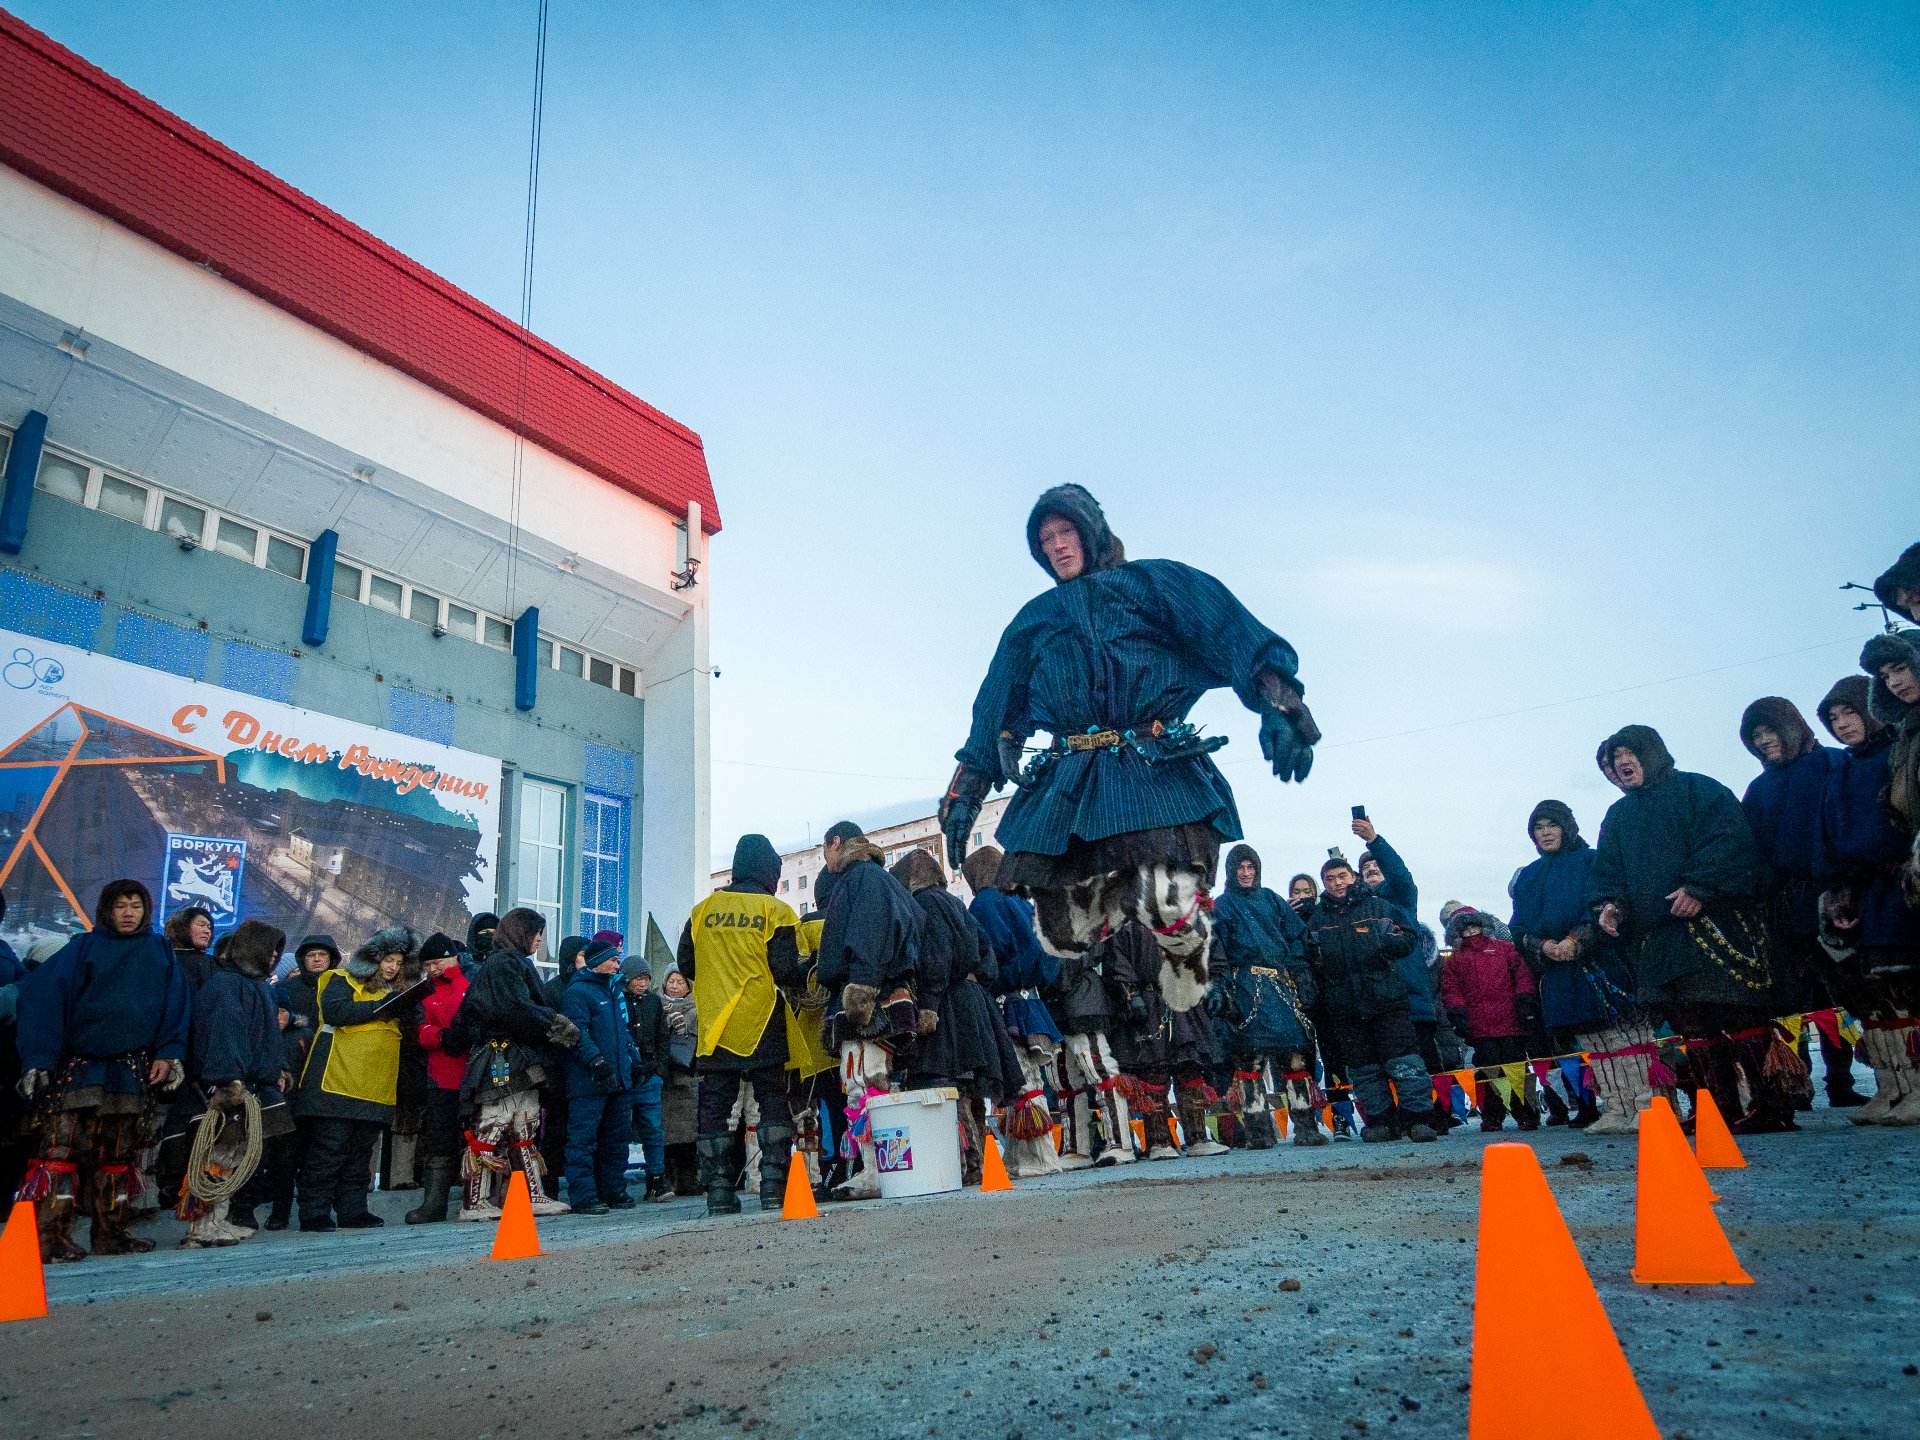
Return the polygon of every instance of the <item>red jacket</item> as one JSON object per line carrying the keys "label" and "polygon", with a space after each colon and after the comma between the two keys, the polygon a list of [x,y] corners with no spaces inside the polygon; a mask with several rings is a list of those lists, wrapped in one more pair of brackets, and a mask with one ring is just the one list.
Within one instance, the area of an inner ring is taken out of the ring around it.
{"label": "red jacket", "polygon": [[421,1003],[421,1021],[415,1037],[425,1053],[429,1082],[437,1089],[458,1091],[461,1087],[467,1066],[465,1055],[447,1055],[441,1048],[442,1037],[465,997],[469,983],[467,977],[456,967],[438,979]]}
{"label": "red jacket", "polygon": [[1444,1008],[1449,1012],[1466,1012],[1468,1040],[1526,1035],[1530,1027],[1522,1020],[1517,1002],[1521,997],[1535,998],[1537,993],[1534,977],[1514,945],[1480,933],[1459,940],[1443,965],[1439,989]]}

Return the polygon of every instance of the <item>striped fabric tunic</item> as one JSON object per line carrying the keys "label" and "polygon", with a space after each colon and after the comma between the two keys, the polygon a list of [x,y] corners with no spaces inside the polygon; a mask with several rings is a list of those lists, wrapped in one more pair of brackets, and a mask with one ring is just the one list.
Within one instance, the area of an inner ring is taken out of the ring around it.
{"label": "striped fabric tunic", "polygon": [[[1251,710],[1262,708],[1256,678],[1263,667],[1294,677],[1298,662],[1293,648],[1254,618],[1219,580],[1177,561],[1150,559],[1121,564],[1056,586],[1027,603],[1004,633],[974,705],[971,732],[957,757],[962,765],[1000,781],[999,737],[1004,732],[1021,741],[1041,731],[1060,737],[1106,729],[1147,733],[1154,721],[1177,725],[1207,690],[1229,686]],[[1063,856],[1073,840],[1092,842],[1127,833],[1190,824],[1209,824],[1224,841],[1242,836],[1232,792],[1211,758],[1200,752],[1152,765],[1130,745],[1062,753],[1044,768],[1036,785],[1017,792],[998,827],[998,843],[1007,851]]]}

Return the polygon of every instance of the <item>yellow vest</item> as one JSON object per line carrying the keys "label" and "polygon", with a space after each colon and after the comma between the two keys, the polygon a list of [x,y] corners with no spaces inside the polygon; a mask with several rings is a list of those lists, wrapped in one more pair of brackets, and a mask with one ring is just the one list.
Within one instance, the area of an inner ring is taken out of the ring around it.
{"label": "yellow vest", "polygon": [[[789,1056],[786,1068],[798,1072],[799,1078],[806,1079],[837,1066],[838,1059],[827,1051],[822,1041],[818,1014],[808,1015],[798,1011],[783,999]],[[810,965],[817,951],[825,920],[817,916],[799,921],[796,932],[797,946],[803,965]]]}
{"label": "yellow vest", "polygon": [[[401,1030],[398,1021],[390,1019],[332,1028],[325,1066],[320,1082],[321,1091],[384,1106],[395,1105],[401,1045]],[[321,975],[316,991],[316,1002],[330,983],[345,983],[351,988],[355,1001],[380,1000],[392,992],[375,981],[363,985],[343,969],[332,969]]]}
{"label": "yellow vest", "polygon": [[694,997],[700,1024],[695,1056],[708,1056],[720,1048],[740,1056],[753,1055],[780,1000],[767,959],[768,942],[778,928],[798,926],[797,914],[784,902],[765,894],[722,890],[714,892],[694,907],[689,920],[695,955]]}

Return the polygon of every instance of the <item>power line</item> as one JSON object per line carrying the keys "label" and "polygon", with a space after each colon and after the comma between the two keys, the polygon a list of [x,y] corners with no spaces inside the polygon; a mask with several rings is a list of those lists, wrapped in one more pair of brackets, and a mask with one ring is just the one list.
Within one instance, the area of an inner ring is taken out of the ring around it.
{"label": "power line", "polygon": [[522,331],[517,358],[517,395],[511,472],[506,588],[508,614],[516,614],[516,576],[521,524],[524,450],[528,400],[532,310],[542,132],[548,21],[548,0],[538,0],[521,286],[520,325]]}

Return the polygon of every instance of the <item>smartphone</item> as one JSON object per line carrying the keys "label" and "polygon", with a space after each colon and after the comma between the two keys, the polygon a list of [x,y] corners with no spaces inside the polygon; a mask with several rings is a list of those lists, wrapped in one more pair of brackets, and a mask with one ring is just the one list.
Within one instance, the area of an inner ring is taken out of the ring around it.
{"label": "smartphone", "polygon": [[1365,805],[1356,805],[1351,807],[1351,811],[1352,819],[1356,821],[1368,819]]}
{"label": "smartphone", "polygon": [[1328,852],[1328,856],[1329,860],[1343,859],[1339,847],[1329,847]]}

